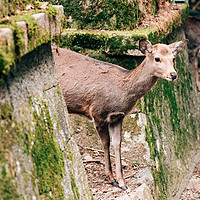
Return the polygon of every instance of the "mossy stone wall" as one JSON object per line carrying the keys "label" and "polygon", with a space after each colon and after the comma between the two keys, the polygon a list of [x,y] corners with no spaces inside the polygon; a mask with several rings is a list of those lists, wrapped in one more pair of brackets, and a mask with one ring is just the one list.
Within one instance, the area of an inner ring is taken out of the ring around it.
{"label": "mossy stone wall", "polygon": [[[146,138],[150,151],[150,156],[152,165],[151,169],[153,174],[156,191],[159,199],[179,199],[179,195],[186,185],[187,180],[200,158],[200,126],[199,122],[200,116],[200,102],[199,95],[196,89],[194,78],[191,71],[191,67],[189,64],[187,47],[176,57],[175,65],[178,75],[178,80],[173,83],[163,80],[159,80],[157,84],[144,97],[144,103],[142,111],[147,115]],[[170,43],[186,38],[182,28],[179,28],[166,38],[165,43]]]}
{"label": "mossy stone wall", "polygon": [[140,20],[144,17],[144,18],[148,15],[155,15],[160,8],[164,6],[164,5],[167,0],[161,0],[163,1],[155,0],[146,1],[138,0],[103,0],[99,1],[85,0],[77,1],[79,0],[66,0],[62,1],[54,0],[47,0],[53,4],[58,4],[63,5],[65,13],[67,19],[66,24],[67,28],[78,29],[107,30],[130,30],[134,29]]}
{"label": "mossy stone wall", "polygon": [[128,31],[112,30],[74,30],[68,29],[63,32],[57,40],[59,46],[65,47],[69,48],[74,51],[93,56],[97,56],[102,57],[102,54],[106,54],[110,56],[119,56],[130,55],[141,56],[141,52],[137,51],[138,47],[139,39],[144,38],[148,39],[150,41],[154,44],[158,43],[162,41],[177,28],[187,19],[189,15],[188,4],[178,4],[177,7],[178,9],[173,12],[168,12],[170,13],[166,16],[164,20],[157,22],[152,21],[150,26],[142,27],[132,30]]}
{"label": "mossy stone wall", "polygon": [[37,9],[25,12],[21,12],[20,14],[12,15],[6,18],[0,18],[0,82],[3,83],[4,79],[10,70],[10,67],[15,65],[15,63],[20,61],[21,57],[39,46],[44,43],[46,43],[52,39],[54,35],[60,34],[62,26],[63,14],[63,6],[53,6],[49,4],[47,8],[43,10]]}
{"label": "mossy stone wall", "polygon": [[77,146],[72,136],[68,118],[67,110],[57,81],[57,77],[52,56],[50,42],[42,45],[30,53],[22,57],[20,63],[16,64],[15,70],[12,68],[4,83],[0,85],[0,173],[0,199],[71,199],[93,199],[90,195],[85,172]]}

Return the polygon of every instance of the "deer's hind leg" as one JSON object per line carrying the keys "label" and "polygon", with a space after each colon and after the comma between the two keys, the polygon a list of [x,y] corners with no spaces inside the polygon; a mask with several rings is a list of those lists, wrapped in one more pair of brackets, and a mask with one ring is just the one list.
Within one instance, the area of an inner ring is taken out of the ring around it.
{"label": "deer's hind leg", "polygon": [[110,132],[112,139],[113,146],[115,151],[115,155],[116,171],[117,180],[119,184],[119,188],[120,187],[125,190],[127,189],[126,184],[125,186],[125,181],[123,177],[122,167],[121,156],[121,144],[122,136],[121,138],[122,127],[122,123],[123,119],[122,119],[118,121],[110,124]]}
{"label": "deer's hind leg", "polygon": [[110,137],[109,132],[108,123],[99,123],[95,122],[95,124],[96,128],[101,140],[104,152],[105,166],[105,174],[109,179],[110,183],[114,185],[115,186],[119,185],[118,184],[115,180],[113,176],[111,164],[110,155]]}

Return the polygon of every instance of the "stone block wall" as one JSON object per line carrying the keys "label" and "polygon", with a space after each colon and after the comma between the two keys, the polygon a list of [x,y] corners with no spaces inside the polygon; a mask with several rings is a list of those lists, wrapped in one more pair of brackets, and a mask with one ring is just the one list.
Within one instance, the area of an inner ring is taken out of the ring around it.
{"label": "stone block wall", "polygon": [[[155,188],[159,199],[179,199],[181,193],[184,189],[195,166],[200,159],[200,127],[199,123],[200,113],[200,100],[198,92],[196,88],[195,80],[193,75],[191,66],[189,64],[187,47],[176,57],[175,65],[178,75],[178,80],[174,83],[170,83],[161,79],[156,85],[143,99],[142,112],[146,114],[147,121],[146,132],[146,140],[149,146],[151,163],[151,169],[154,179]],[[171,43],[185,38],[183,28],[179,28],[166,38],[166,43]]]}
{"label": "stone block wall", "polygon": [[162,41],[171,33],[183,23],[188,17],[188,4],[178,4],[173,9],[166,13],[165,12],[160,21],[152,19],[149,24],[137,28],[133,30],[126,31],[118,30],[73,30],[69,30],[71,29],[64,30],[60,38],[62,47],[66,47],[78,52],[89,55],[91,54],[96,55],[103,53],[105,53],[110,56],[115,56],[117,55],[122,56],[126,55],[137,56],[142,56],[141,52],[138,49],[138,43],[139,39],[144,38],[150,40],[154,44]]}
{"label": "stone block wall", "polygon": [[0,82],[3,82],[4,77],[10,72],[10,68],[14,66],[16,62],[19,62],[21,57],[29,52],[30,52],[42,44],[46,43],[52,39],[55,35],[59,35],[61,31],[62,27],[63,13],[63,6],[54,6],[50,5],[44,10],[25,11],[19,14],[10,16],[6,18],[1,18],[0,31]]}
{"label": "stone block wall", "polygon": [[57,81],[57,77],[52,56],[50,43],[42,45],[30,53],[23,56],[20,63],[16,65],[15,70],[12,69],[3,85],[0,86],[0,136],[0,180],[1,184],[0,189],[0,198],[3,199],[86,199],[93,199],[90,195],[85,172],[77,146],[72,136],[72,131],[69,124],[67,110]]}
{"label": "stone block wall", "polygon": [[0,199],[56,199],[83,199],[87,200],[93,198],[89,191],[86,175],[78,148],[72,136],[72,130],[69,124],[67,109],[57,81],[57,76],[51,51],[51,41],[52,37],[60,33],[63,14],[63,10],[62,6],[56,6],[42,12],[28,13],[1,19],[0,29]]}
{"label": "stone block wall", "polygon": [[65,15],[67,19],[66,24],[67,28],[73,29],[100,30],[133,30],[138,24],[142,19],[147,18],[156,14],[160,9],[167,5],[168,0],[153,0],[149,1],[135,0],[109,0],[95,1],[87,0],[89,1],[81,0],[82,1],[75,0],[71,1],[71,0],[58,1],[54,0],[47,0],[53,4],[58,4],[63,6],[64,8]]}

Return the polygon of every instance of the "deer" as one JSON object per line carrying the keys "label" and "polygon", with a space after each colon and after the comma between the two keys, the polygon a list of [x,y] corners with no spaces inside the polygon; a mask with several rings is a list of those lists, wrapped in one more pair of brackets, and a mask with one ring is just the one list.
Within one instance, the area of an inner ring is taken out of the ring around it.
{"label": "deer", "polygon": [[[164,44],[160,44],[152,45],[151,42],[146,39],[141,39],[139,42],[139,49],[145,56],[145,58],[139,66],[132,70],[127,70],[117,65],[97,60],[88,56],[85,56],[70,50],[59,48],[59,54],[57,54],[55,48],[53,48],[53,54],[58,76],[58,81],[63,93],[64,99],[66,103],[69,114],[76,114],[92,120],[101,140],[102,145],[104,152],[105,170],[105,174],[112,185],[117,186],[124,190],[128,189],[126,185],[122,170],[121,152],[122,130],[122,125],[124,117],[131,111],[139,99],[147,93],[153,86],[159,78],[165,79],[168,81],[173,81],[177,79],[177,72],[175,71],[173,63],[176,55],[181,51],[188,41],[187,39],[181,40],[168,45]],[[111,138],[115,153],[116,179],[114,178],[111,165],[110,152],[110,144]]]}

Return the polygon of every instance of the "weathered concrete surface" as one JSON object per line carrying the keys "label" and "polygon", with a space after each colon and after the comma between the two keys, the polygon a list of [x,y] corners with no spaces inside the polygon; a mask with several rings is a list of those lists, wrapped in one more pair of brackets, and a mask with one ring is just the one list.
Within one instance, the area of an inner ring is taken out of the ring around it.
{"label": "weathered concrete surface", "polygon": [[50,43],[41,46],[32,52],[22,57],[21,62],[16,65],[16,70],[12,69],[7,78],[5,83],[0,86],[0,174],[0,199],[68,199],[83,199],[87,200],[92,198],[89,192],[86,175],[77,146],[71,134],[71,129],[68,120],[68,113],[58,83],[51,51]]}

